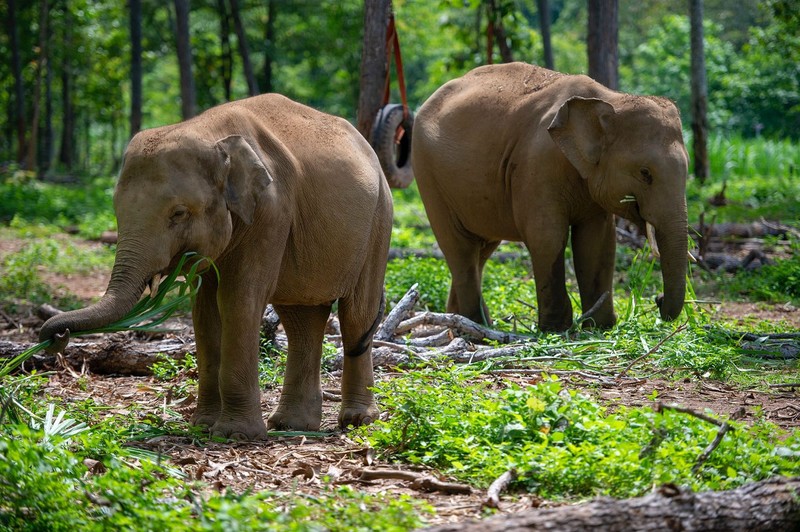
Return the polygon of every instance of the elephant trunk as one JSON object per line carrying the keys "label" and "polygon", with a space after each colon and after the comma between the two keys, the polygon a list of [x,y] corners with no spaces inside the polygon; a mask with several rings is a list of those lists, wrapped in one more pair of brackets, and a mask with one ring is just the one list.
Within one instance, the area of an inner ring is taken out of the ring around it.
{"label": "elephant trunk", "polygon": [[659,298],[658,303],[662,320],[674,320],[681,312],[683,308],[686,288],[686,274],[688,254],[688,241],[687,224],[684,220],[671,227],[656,226],[655,237],[660,253],[664,290],[663,298]]}
{"label": "elephant trunk", "polygon": [[130,311],[140,298],[149,279],[153,275],[151,270],[140,258],[144,254],[131,252],[131,247],[121,242],[116,255],[113,269],[106,293],[97,303],[84,308],[59,314],[46,321],[39,332],[40,342],[52,339],[57,335],[61,335],[68,329],[73,332],[82,331],[103,327],[118,320]]}

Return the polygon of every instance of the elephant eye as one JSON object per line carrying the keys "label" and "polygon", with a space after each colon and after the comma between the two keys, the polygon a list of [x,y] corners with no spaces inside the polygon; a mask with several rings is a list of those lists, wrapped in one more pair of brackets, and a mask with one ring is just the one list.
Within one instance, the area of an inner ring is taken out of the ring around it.
{"label": "elephant eye", "polygon": [[644,182],[648,184],[652,184],[653,178],[652,174],[648,168],[645,167],[640,169],[640,172],[641,178]]}
{"label": "elephant eye", "polygon": [[173,225],[185,221],[189,216],[189,211],[187,207],[182,205],[179,205],[174,208],[170,217],[170,224]]}

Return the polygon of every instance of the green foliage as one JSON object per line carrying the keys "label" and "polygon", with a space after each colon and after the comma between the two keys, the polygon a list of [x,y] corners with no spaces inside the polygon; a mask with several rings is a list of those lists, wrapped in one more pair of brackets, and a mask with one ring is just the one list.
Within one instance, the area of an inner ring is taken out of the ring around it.
{"label": "green foliage", "polygon": [[752,299],[782,303],[789,301],[795,302],[800,301],[800,246],[795,245],[794,252],[789,258],[777,260],[774,264],[763,266],[757,270],[741,272],[729,281],[729,285],[726,287],[729,292],[740,295],[745,295]]}
{"label": "green foliage", "polygon": [[98,178],[93,181],[72,185],[51,184],[22,177],[19,172],[1,172],[0,177],[0,223],[10,223],[17,226],[25,224],[38,223],[77,228],[80,235],[89,238],[98,238],[103,231],[116,229],[116,221],[112,211],[113,182],[111,178]]}
{"label": "green foliage", "polygon": [[580,498],[601,495],[624,497],[644,494],[654,485],[671,482],[697,489],[725,489],[778,474],[795,475],[800,471],[800,433],[787,435],[765,422],[751,428],[737,424],[695,476],[691,470],[697,458],[716,433],[717,427],[669,410],[659,414],[648,408],[618,408],[612,413],[580,393],[565,388],[561,382],[548,378],[533,386],[521,387],[510,382],[498,391],[469,371],[452,367],[445,370],[418,368],[379,385],[381,403],[392,413],[389,418],[361,431],[369,442],[387,456],[440,469],[457,478],[483,488],[509,468],[518,470],[517,488],[535,492],[545,498]]}
{"label": "green foliage", "polygon": [[[370,495],[345,487],[327,487],[316,497],[267,491],[239,494],[231,492],[218,493],[201,484],[187,481],[178,470],[162,462],[161,457],[125,444],[125,434],[137,433],[119,426],[133,420],[119,417],[93,421],[91,428],[71,418],[72,413],[56,412],[54,405],[43,407],[34,394],[20,393],[16,399],[24,404],[23,416],[11,420],[6,400],[0,418],[0,528],[7,530],[76,530],[140,529],[142,523],[155,530],[179,531],[200,530],[374,530],[410,530],[422,526],[430,507],[407,496]],[[45,409],[47,414],[40,421],[31,412]],[[3,386],[11,384],[19,391],[21,387],[5,376]],[[99,465],[91,466],[86,459],[100,461]],[[75,414],[85,417],[84,405]]]}

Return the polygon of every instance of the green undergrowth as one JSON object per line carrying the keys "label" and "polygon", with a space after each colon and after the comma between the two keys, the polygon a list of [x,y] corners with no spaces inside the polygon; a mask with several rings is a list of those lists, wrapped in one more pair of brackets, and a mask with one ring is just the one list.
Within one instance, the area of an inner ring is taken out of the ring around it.
{"label": "green undergrowth", "polygon": [[800,474],[800,431],[789,435],[763,420],[750,427],[730,421],[733,428],[695,473],[691,472],[699,456],[716,435],[719,427],[691,416],[670,410],[657,412],[650,408],[604,407],[551,376],[529,386],[484,379],[472,368],[450,366],[445,368],[419,367],[378,383],[380,403],[391,415],[372,426],[360,430],[365,440],[388,459],[432,467],[483,489],[510,468],[518,473],[512,489],[536,494],[545,499],[581,499],[599,495],[627,497],[645,494],[655,486],[670,482],[697,490],[726,489],[771,476]]}
{"label": "green undergrowth", "polygon": [[292,491],[283,492],[267,491],[237,493],[227,490],[221,493],[200,482],[191,481],[156,454],[128,445],[115,417],[90,426],[67,417],[53,405],[28,404],[30,411],[47,410],[41,419],[33,414],[17,420],[4,408],[0,429],[0,530],[140,530],[144,526],[150,530],[180,531],[261,530],[326,530],[339,531],[362,530],[410,530],[421,526],[431,511],[425,504],[402,495],[365,494],[351,488],[328,485],[315,497]]}

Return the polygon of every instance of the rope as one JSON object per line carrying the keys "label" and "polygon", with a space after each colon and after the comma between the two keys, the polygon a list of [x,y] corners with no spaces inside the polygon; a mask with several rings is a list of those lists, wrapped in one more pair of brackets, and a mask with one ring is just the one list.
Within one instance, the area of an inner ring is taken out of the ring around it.
{"label": "rope", "polygon": [[395,61],[395,66],[405,121],[409,116],[409,112],[401,54],[399,39],[395,22],[394,14],[392,12],[389,17],[389,22],[387,28],[386,46],[387,54],[387,72],[384,93],[383,106],[388,105],[390,97],[391,59],[393,54]]}

